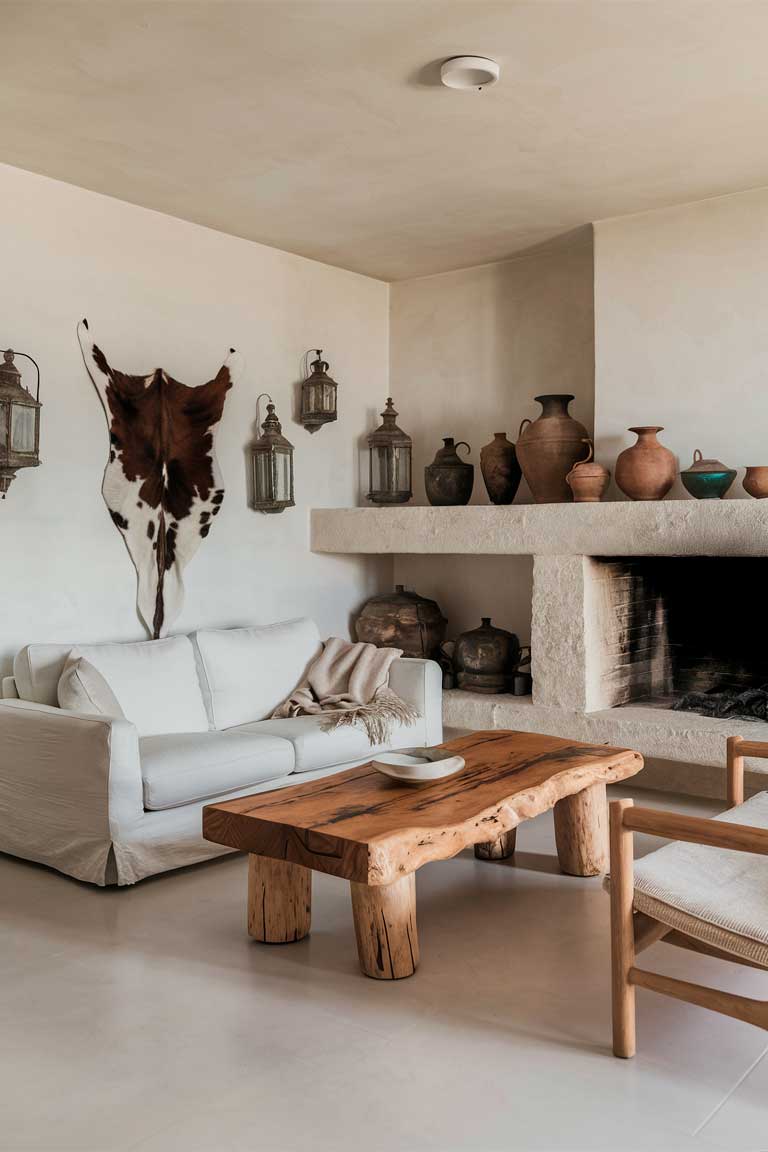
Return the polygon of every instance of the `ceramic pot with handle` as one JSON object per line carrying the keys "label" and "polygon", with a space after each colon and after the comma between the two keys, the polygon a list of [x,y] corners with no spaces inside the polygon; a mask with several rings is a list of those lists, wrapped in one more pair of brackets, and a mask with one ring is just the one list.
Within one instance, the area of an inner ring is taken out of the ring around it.
{"label": "ceramic pot with handle", "polygon": [[432,506],[446,506],[467,505],[471,497],[474,481],[474,466],[462,460],[458,454],[458,449],[463,446],[470,452],[471,448],[464,440],[455,444],[452,437],[445,437],[443,447],[437,451],[434,461],[425,467],[425,485],[427,497]]}
{"label": "ceramic pot with handle", "polygon": [[542,411],[535,421],[524,419],[521,424],[516,448],[518,461],[536,503],[551,503],[572,502],[573,495],[565,477],[583,455],[584,440],[589,439],[587,429],[569,414],[568,407],[574,396],[569,394],[546,394],[534,398],[542,407]]}
{"label": "ceramic pot with handle", "polygon": [[607,488],[610,478],[610,471],[593,460],[593,446],[591,441],[586,441],[588,448],[587,454],[584,459],[575,465],[568,474],[566,479],[572,491],[575,502],[600,502]]}
{"label": "ceramic pot with handle", "polygon": [[723,498],[731,486],[737,474],[736,469],[730,469],[719,461],[712,459],[704,459],[700,450],[696,448],[691,466],[680,473],[681,479],[688,492],[697,499],[714,499]]}

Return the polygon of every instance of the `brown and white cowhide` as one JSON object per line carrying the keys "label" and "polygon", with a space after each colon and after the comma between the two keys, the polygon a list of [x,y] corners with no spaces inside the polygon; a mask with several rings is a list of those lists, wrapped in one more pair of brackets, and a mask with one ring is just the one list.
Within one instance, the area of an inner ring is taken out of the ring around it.
{"label": "brown and white cowhide", "polygon": [[109,428],[109,454],[101,491],[113,521],[123,537],[138,574],[137,608],[152,637],[161,637],[181,610],[183,599],[183,570],[209,532],[224,498],[222,478],[214,450],[214,435],[239,357],[233,348],[214,379],[196,387],[185,386],[159,368],[144,376],[127,375],[111,367],[101,349],[92,340],[86,319],[78,325],[78,335],[87,369],[102,401]]}

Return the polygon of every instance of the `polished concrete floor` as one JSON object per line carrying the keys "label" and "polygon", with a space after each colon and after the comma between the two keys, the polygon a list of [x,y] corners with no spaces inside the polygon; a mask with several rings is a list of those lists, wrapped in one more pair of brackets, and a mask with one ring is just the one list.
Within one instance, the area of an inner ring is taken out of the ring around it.
{"label": "polished concrete floor", "polygon": [[[479,863],[469,854],[423,868],[417,879],[422,966],[413,978],[391,984],[365,979],[357,968],[347,884],[331,877],[315,876],[313,936],[298,944],[273,948],[251,942],[244,931],[246,861],[234,856],[117,890],[96,890],[32,865],[0,856],[0,1149],[93,1152],[243,1152],[250,1150],[405,1152],[420,1150],[619,1152],[636,1149],[753,1152],[768,1149],[768,1037],[757,1029],[640,991],[638,1055],[633,1062],[617,1061],[610,1053],[608,902],[599,882],[560,876],[553,858],[552,820],[546,815],[519,830],[517,863]],[[644,964],[765,998],[768,977],[658,945],[644,955]],[[708,813],[713,806],[642,793],[639,802]]]}

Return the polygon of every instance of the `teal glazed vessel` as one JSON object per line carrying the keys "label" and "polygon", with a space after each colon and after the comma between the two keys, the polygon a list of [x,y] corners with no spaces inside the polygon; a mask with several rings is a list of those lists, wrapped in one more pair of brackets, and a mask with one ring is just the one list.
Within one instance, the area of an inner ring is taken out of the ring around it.
{"label": "teal glazed vessel", "polygon": [[703,459],[701,451],[697,449],[694,453],[693,462],[689,469],[680,472],[682,482],[689,493],[697,499],[713,499],[722,498],[730,488],[737,474],[737,470],[728,468],[718,460]]}

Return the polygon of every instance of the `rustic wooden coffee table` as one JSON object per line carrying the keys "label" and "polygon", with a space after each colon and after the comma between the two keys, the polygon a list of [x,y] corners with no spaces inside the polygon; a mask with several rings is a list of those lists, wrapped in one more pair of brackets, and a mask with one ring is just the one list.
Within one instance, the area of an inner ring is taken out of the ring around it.
{"label": "rustic wooden coffee table", "polygon": [[349,879],[360,965],[366,975],[380,979],[396,979],[412,975],[420,961],[415,910],[415,870],[429,861],[451,858],[471,844],[481,860],[503,859],[514,854],[516,825],[554,807],[556,847],[563,872],[586,877],[606,871],[608,859],[606,785],[634,775],[644,766],[639,752],[584,744],[538,734],[497,730],[470,734],[442,745],[465,758],[466,768],[448,779],[416,787],[397,783],[366,765],[309,783],[205,806],[202,831],[206,839],[249,853],[248,931],[253,938],[270,944],[300,941],[310,930],[312,870]]}

